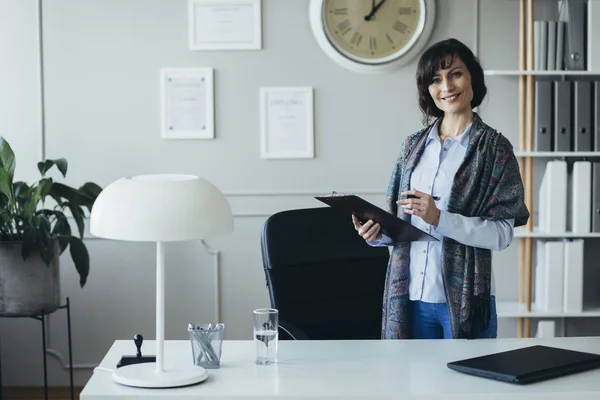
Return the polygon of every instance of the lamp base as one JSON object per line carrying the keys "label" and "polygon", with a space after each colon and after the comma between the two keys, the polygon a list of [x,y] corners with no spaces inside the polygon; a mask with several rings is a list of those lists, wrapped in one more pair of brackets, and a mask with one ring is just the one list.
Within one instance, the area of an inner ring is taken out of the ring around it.
{"label": "lamp base", "polygon": [[148,388],[163,388],[187,386],[199,383],[205,380],[208,376],[208,372],[203,367],[195,366],[178,369],[172,369],[159,372],[156,371],[156,363],[143,363],[124,366],[115,370],[113,374],[113,380],[120,384],[128,386]]}

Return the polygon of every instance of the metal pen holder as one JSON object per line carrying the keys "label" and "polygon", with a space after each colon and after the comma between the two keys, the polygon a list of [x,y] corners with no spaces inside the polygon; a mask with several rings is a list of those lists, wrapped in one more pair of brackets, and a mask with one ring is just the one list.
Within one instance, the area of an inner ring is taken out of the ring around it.
{"label": "metal pen holder", "polygon": [[188,330],[192,347],[193,361],[195,365],[200,366],[204,368],[211,369],[219,368],[222,347],[224,324],[220,323],[217,324],[188,324]]}

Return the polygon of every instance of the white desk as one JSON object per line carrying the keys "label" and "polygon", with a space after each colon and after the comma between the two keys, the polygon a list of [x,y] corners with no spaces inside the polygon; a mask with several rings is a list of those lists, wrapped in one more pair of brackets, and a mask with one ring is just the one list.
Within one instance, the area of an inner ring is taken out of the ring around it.
{"label": "white desk", "polygon": [[[280,341],[279,364],[259,367],[253,363],[254,345],[252,341],[224,341],[221,369],[209,370],[209,379],[195,386],[172,389],[140,389],[123,386],[113,382],[110,372],[96,370],[80,395],[82,400],[131,399],[253,399],[284,398],[288,400],[337,398],[342,399],[488,399],[600,399],[600,369],[529,385],[522,386],[465,375],[446,368],[446,362],[538,344],[596,353],[600,353],[600,337],[586,338],[468,340],[396,341]],[[166,341],[165,346],[166,366],[176,361],[185,364],[192,364],[190,341]],[[136,354],[133,342],[129,340],[115,342],[99,366],[114,369],[122,354]],[[143,354],[154,354],[154,341],[144,341]]]}

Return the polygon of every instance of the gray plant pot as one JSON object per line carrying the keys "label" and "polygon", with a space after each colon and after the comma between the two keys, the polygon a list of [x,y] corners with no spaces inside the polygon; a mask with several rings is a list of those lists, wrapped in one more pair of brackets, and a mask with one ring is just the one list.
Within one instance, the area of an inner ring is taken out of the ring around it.
{"label": "gray plant pot", "polygon": [[21,255],[21,242],[0,242],[0,317],[18,317],[39,315],[42,311],[48,313],[55,311],[60,305],[60,288],[59,245],[55,246],[55,256],[50,266],[46,265],[37,252],[33,252],[25,262]]}

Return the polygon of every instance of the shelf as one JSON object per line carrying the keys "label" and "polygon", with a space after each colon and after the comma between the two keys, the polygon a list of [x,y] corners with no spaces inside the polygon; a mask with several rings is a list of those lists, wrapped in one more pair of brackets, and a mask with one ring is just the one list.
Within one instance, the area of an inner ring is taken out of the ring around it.
{"label": "shelf", "polygon": [[528,232],[521,228],[514,228],[514,238],[543,238],[549,239],[556,238],[554,239],[571,238],[600,238],[600,232],[582,233],[574,233],[570,232],[558,233],[550,233],[540,232],[535,227],[533,232]]}
{"label": "shelf", "polygon": [[515,152],[516,157],[527,157],[544,158],[567,157],[600,157],[600,152],[597,151],[593,152],[577,152],[571,151],[567,152],[563,151],[559,151],[553,152],[543,151],[545,152]]}
{"label": "shelf", "polygon": [[540,318],[566,318],[595,317],[600,317],[600,307],[587,309],[581,312],[557,312],[535,311],[535,304],[532,304],[532,311],[530,312],[526,311],[525,304],[521,304],[515,301],[497,301],[496,308],[498,318],[517,318],[521,317]]}
{"label": "shelf", "polygon": [[600,76],[600,71],[582,71],[572,70],[570,71],[562,70],[498,70],[484,70],[484,75],[491,76],[528,76],[526,75],[542,76]]}

